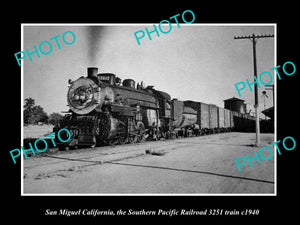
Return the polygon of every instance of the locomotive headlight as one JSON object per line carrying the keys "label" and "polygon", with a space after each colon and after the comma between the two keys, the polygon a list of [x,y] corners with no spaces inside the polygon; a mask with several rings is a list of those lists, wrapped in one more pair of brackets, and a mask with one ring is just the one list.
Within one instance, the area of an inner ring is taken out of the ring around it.
{"label": "locomotive headlight", "polygon": [[92,111],[92,110],[96,108],[95,102],[98,85],[92,80],[88,78],[84,78],[82,77],[77,80],[73,82],[68,91],[68,104],[71,110],[74,112],[78,114],[86,114]]}

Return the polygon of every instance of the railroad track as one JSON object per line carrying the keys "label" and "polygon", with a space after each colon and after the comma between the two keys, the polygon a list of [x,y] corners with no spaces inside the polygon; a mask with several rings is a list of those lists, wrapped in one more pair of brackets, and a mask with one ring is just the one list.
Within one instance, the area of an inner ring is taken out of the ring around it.
{"label": "railroad track", "polygon": [[[186,147],[194,144],[185,142],[181,143],[173,142],[168,140],[167,143],[161,144],[163,142],[152,142],[157,144],[157,146],[150,146],[144,143],[142,144],[120,145],[112,147],[111,146],[99,147],[93,149],[89,148],[67,151],[62,152],[57,150],[53,152],[49,153],[40,153],[38,157],[42,160],[35,160],[33,164],[29,163],[30,164],[24,163],[24,169],[29,169],[39,167],[66,163],[67,161],[92,163],[93,164],[102,164],[108,162],[117,161],[121,160],[135,157],[145,155],[147,150],[157,151],[163,149],[167,151],[172,150],[176,150],[175,147]],[[143,148],[133,149],[128,149],[138,145],[144,146]],[[51,162],[43,160],[41,158],[56,159]]]}
{"label": "railroad track", "polygon": [[[200,136],[204,138],[199,139],[199,137],[195,137],[181,138],[173,140],[171,139],[167,140],[155,141],[149,141],[142,143],[131,144],[125,145],[103,146],[94,148],[82,148],[73,150],[65,151],[59,151],[58,148],[48,148],[46,152],[37,154],[34,158],[41,158],[58,159],[54,162],[42,160],[33,160],[35,161],[34,165],[29,165],[25,163],[24,168],[28,169],[42,166],[58,164],[62,164],[68,161],[88,162],[101,164],[102,163],[114,161],[145,155],[147,150],[151,149],[155,151],[162,149],[167,150],[179,150],[178,145],[181,147],[186,147],[192,145],[206,142],[207,140],[214,141],[209,139],[225,140],[229,137],[223,137],[223,135],[210,135],[206,136]],[[117,156],[110,160],[105,160],[105,157],[108,158],[111,156]],[[137,146],[144,146],[143,148],[131,149]],[[99,160],[93,160],[93,159],[101,157]],[[131,156],[127,157],[128,153]],[[102,156],[104,159],[100,160]],[[30,160],[30,156],[27,160]],[[237,137],[238,135],[233,136]]]}

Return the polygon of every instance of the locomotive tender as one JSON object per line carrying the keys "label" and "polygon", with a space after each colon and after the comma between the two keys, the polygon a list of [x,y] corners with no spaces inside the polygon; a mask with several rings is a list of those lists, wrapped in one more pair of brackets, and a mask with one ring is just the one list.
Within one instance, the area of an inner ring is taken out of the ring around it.
{"label": "locomotive tender", "polygon": [[66,143],[62,143],[56,140],[58,144],[59,149],[63,149],[71,147],[84,146],[92,147],[103,144],[120,144],[142,142],[146,139],[174,138],[180,136],[188,136],[205,134],[219,132],[230,131],[234,128],[243,127],[252,127],[254,123],[254,118],[226,109],[220,108],[215,105],[191,101],[180,101],[176,99],[171,99],[170,95],[162,91],[157,90],[152,86],[143,87],[139,85],[135,86],[135,81],[131,79],[126,79],[122,82],[115,74],[109,73],[98,73],[98,68],[90,67],[87,71],[87,77],[81,77],[74,81],[69,80],[70,85],[67,95],[67,99],[69,108],[69,112],[60,122],[58,126],[54,128],[54,131],[64,128],[69,129],[71,136],[70,141]]}

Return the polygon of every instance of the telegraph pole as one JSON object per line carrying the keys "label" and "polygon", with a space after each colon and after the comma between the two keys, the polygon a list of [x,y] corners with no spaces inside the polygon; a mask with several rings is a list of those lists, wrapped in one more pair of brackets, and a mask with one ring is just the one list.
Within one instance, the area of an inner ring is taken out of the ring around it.
{"label": "telegraph pole", "polygon": [[[256,45],[257,39],[262,38],[267,38],[274,37],[274,35],[256,35],[253,33],[252,35],[244,36],[235,36],[234,39],[249,39],[253,44],[253,55],[254,73],[254,82],[256,81],[257,73],[256,51]],[[258,109],[259,105],[258,96],[258,92],[257,83],[255,83],[254,89],[255,105],[254,105],[256,117],[256,146],[259,146],[260,142],[260,133],[259,114]]]}

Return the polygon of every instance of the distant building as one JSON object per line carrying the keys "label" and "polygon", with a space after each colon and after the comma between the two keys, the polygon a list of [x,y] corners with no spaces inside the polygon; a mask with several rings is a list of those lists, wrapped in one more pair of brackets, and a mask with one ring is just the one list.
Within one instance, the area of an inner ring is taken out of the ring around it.
{"label": "distant building", "polygon": [[270,121],[274,121],[274,107],[273,106],[269,108],[262,111],[263,114],[267,116],[272,120]]}
{"label": "distant building", "polygon": [[234,97],[224,100],[224,108],[227,109],[237,112],[245,114],[246,112],[247,114],[247,107],[245,103],[244,104],[244,100],[237,98]]}

